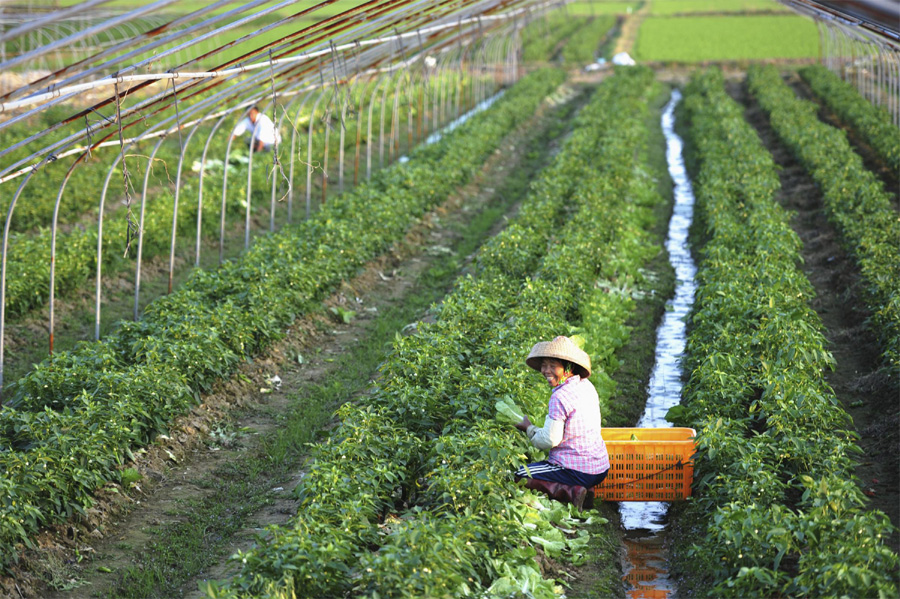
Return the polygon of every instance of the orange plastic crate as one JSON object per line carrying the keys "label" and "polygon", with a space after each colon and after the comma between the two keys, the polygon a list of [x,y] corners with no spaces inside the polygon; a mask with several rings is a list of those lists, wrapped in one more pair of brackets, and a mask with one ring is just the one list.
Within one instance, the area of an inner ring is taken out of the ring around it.
{"label": "orange plastic crate", "polygon": [[[688,428],[602,428],[602,435],[607,447],[610,461],[610,471],[602,484],[594,488],[595,498],[612,501],[675,501],[690,497],[693,474],[692,456],[695,450],[695,430]],[[638,439],[632,441],[632,434]]]}

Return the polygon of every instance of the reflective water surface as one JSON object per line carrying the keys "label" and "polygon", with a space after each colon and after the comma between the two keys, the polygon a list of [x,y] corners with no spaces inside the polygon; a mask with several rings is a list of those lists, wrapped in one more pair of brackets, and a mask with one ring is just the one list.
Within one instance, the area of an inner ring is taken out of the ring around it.
{"label": "reflective water surface", "polygon": [[[666,140],[668,169],[674,184],[674,207],[669,226],[666,247],[677,279],[674,297],[667,303],[666,312],[657,332],[656,358],[648,388],[648,398],[645,411],[638,423],[638,427],[659,428],[672,426],[664,419],[668,410],[680,402],[682,388],[680,360],[686,344],[686,328],[685,319],[693,304],[696,288],[695,280],[696,270],[688,245],[688,232],[693,216],[694,197],[691,183],[687,175],[682,154],[683,141],[674,131],[674,110],[682,95],[676,88],[664,110],[661,123]],[[668,504],[663,502],[623,502],[619,504],[627,551],[625,579],[630,587],[627,596],[631,599],[675,599],[675,589],[668,577],[667,556],[665,537]]]}
{"label": "reflective water surface", "polygon": [[444,127],[439,131],[431,134],[426,140],[425,144],[431,144],[440,140],[443,134],[451,132],[465,122],[472,116],[486,109],[504,95],[506,89],[501,89],[498,93],[482,101],[476,106],[453,121]]}
{"label": "reflective water surface", "polygon": [[[473,108],[445,126],[438,131],[429,135],[426,139],[425,144],[428,145],[435,143],[441,139],[443,135],[452,131],[465,122],[474,115],[485,110],[500,98],[506,92],[502,88],[498,93],[482,101]],[[409,155],[403,155],[398,158],[398,162],[402,164],[409,161]]]}

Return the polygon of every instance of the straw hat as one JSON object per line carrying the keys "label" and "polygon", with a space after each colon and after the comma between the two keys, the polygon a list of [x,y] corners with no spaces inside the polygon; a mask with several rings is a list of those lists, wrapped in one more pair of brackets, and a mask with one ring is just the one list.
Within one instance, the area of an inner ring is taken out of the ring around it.
{"label": "straw hat", "polygon": [[526,359],[526,364],[536,371],[540,371],[542,358],[552,358],[572,362],[575,366],[575,374],[579,374],[583,378],[588,378],[591,373],[590,356],[579,347],[569,337],[559,336],[550,341],[540,342],[534,345]]}

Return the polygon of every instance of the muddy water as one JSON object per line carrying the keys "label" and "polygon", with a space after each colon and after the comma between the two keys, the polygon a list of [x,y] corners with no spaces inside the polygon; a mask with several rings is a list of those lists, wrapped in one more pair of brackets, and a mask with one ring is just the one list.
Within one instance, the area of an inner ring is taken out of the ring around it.
{"label": "muddy water", "polygon": [[[666,245],[677,280],[674,297],[667,303],[665,316],[657,331],[656,358],[648,388],[648,398],[645,411],[638,423],[637,427],[660,428],[672,426],[664,419],[668,409],[680,402],[682,388],[680,359],[686,344],[685,318],[692,306],[696,289],[695,279],[696,269],[688,245],[688,232],[693,216],[694,197],[691,183],[687,175],[682,154],[683,144],[681,139],[674,131],[674,110],[682,95],[676,88],[663,112],[661,123],[666,140],[668,169],[674,184],[674,207],[668,230]],[[625,579],[631,588],[626,595],[631,599],[675,599],[674,585],[668,576],[667,557],[665,542],[668,504],[664,502],[621,502],[620,513],[625,533],[626,550]]]}

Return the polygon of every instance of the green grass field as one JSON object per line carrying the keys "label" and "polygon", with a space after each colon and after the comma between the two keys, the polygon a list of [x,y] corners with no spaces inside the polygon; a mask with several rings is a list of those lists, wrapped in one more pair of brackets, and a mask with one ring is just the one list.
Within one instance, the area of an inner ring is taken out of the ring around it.
{"label": "green grass field", "polygon": [[704,13],[760,12],[781,12],[791,14],[790,9],[772,0],[651,0],[650,14],[656,16],[665,16],[679,14]]}
{"label": "green grass field", "polygon": [[635,59],[649,61],[699,62],[704,61],[784,58],[810,58],[818,56],[819,46],[817,29],[813,21],[797,16],[718,16],[669,18],[661,17],[652,17],[645,20],[640,28],[634,54]]}

